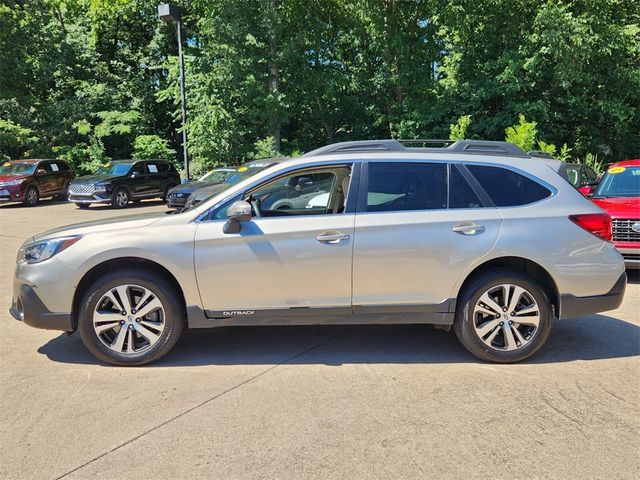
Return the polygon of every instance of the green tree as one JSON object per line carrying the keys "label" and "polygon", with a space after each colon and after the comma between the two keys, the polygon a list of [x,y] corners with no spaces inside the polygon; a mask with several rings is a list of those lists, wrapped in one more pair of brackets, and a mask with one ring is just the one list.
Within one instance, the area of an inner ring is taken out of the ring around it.
{"label": "green tree", "polygon": [[[537,130],[536,127],[536,122],[528,122],[523,115],[519,115],[519,119],[518,123],[505,129],[505,140],[514,144],[520,147],[525,151],[529,151],[534,150],[536,143]],[[555,154],[555,147],[553,147],[553,151]]]}
{"label": "green tree", "polygon": [[156,135],[140,135],[135,138],[133,145],[133,151],[132,158],[137,159],[162,159],[175,161],[176,157],[176,151],[170,147],[168,141]]}

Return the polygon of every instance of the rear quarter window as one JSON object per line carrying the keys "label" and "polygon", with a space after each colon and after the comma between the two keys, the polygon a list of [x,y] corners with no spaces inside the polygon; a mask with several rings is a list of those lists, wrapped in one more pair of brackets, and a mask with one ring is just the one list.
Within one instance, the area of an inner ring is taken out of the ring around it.
{"label": "rear quarter window", "polygon": [[550,196],[552,192],[547,188],[539,183],[525,176],[511,170],[501,167],[485,166],[466,164],[467,167],[492,200],[496,206],[500,207],[517,206],[534,203],[544,199]]}

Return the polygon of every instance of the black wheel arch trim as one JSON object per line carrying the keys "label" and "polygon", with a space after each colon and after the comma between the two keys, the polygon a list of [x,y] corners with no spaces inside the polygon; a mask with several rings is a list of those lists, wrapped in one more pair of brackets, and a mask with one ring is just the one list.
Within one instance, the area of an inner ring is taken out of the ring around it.
{"label": "black wheel arch trim", "polygon": [[17,298],[14,298],[13,304],[10,309],[10,313],[15,319],[35,328],[51,330],[59,330],[71,332],[75,329],[73,325],[71,313],[65,313],[51,312],[44,304],[33,287],[25,284],[20,286],[17,293]]}
{"label": "black wheel arch trim", "polygon": [[565,319],[579,317],[615,309],[619,307],[623,300],[626,288],[627,276],[626,272],[623,272],[610,291],[603,295],[581,297],[577,297],[571,294],[560,294],[560,312],[559,319]]}

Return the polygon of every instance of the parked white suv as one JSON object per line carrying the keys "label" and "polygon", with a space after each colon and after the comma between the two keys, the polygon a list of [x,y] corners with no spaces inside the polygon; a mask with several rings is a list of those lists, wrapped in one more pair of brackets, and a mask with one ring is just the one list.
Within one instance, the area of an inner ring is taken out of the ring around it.
{"label": "parked white suv", "polygon": [[[611,242],[611,219],[579,193],[542,160],[531,157],[515,146],[504,142],[461,141],[442,147],[411,148],[395,140],[338,143],[276,164],[178,215],[150,214],[82,224],[47,232],[24,243],[18,256],[11,313],[33,327],[71,331],[78,329],[86,346],[99,359],[119,365],[139,365],[159,359],[175,345],[184,327],[195,329],[234,325],[292,325],[313,324],[425,323],[453,329],[464,346],[483,361],[516,362],[536,353],[548,339],[553,321],[613,309],[621,305],[626,283],[623,259]],[[293,199],[298,184],[305,201],[291,201],[288,209],[271,208],[273,198]],[[323,178],[313,186],[313,201],[309,201],[309,180],[289,182],[293,179]],[[278,185],[287,191],[279,197]]]}

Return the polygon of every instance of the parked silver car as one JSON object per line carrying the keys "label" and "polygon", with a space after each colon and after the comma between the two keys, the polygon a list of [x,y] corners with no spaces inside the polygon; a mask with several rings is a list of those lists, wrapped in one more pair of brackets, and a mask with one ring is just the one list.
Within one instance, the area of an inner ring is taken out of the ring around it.
{"label": "parked silver car", "polygon": [[[517,362],[537,352],[548,339],[553,321],[617,308],[622,300],[626,283],[623,259],[611,243],[611,219],[579,193],[542,160],[531,157],[513,145],[501,142],[460,141],[441,148],[410,148],[395,140],[338,143],[273,165],[178,215],[153,214],[118,218],[57,229],[30,239],[19,249],[11,314],[33,327],[71,331],[78,329],[86,347],[99,359],[119,365],[141,365],[158,359],[171,350],[184,328],[205,328],[234,325],[267,325],[405,323],[428,323],[454,330],[463,345],[480,359],[496,362]],[[314,185],[313,196],[284,209],[270,208],[269,197],[285,190],[284,198],[292,198],[300,178],[312,178],[323,178]]]}

